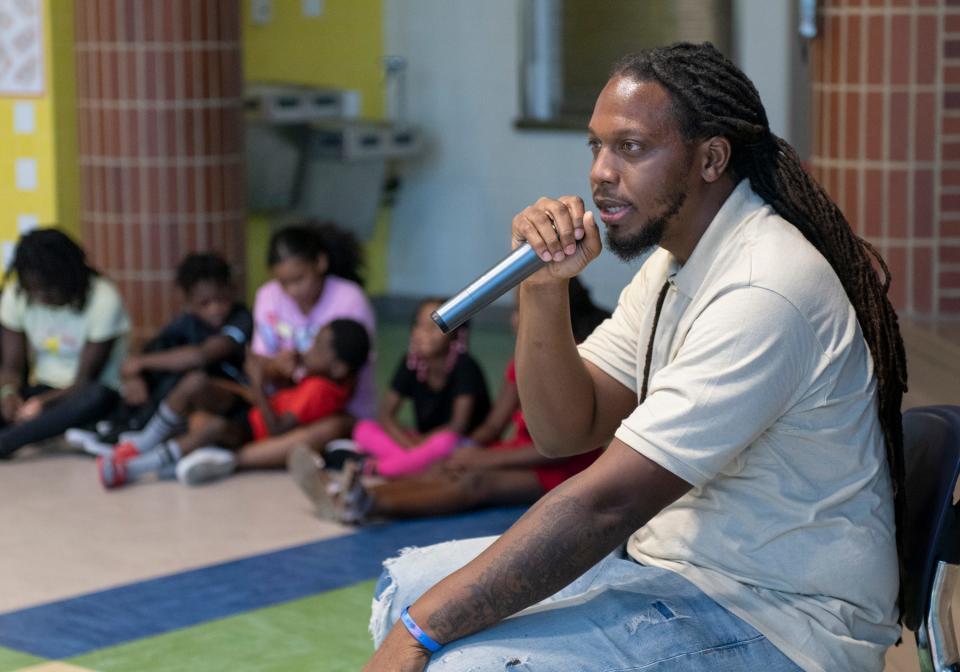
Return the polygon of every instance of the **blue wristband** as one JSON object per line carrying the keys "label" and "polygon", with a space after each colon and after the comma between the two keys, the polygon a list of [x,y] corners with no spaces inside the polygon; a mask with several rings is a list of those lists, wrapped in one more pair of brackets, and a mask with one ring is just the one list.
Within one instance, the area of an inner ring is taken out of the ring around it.
{"label": "blue wristband", "polygon": [[409,613],[409,607],[406,607],[402,610],[400,618],[406,628],[411,635],[426,648],[430,651],[434,653],[441,649],[442,645],[432,639],[418,626]]}

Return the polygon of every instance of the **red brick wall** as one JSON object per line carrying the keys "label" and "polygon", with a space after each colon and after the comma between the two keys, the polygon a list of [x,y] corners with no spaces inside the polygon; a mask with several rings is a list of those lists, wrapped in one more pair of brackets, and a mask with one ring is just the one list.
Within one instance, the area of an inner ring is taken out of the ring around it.
{"label": "red brick wall", "polygon": [[831,194],[856,230],[880,248],[893,274],[891,295],[899,311],[920,316],[960,316],[960,0],[821,0],[819,21],[820,35],[811,45],[811,76],[813,87],[813,151],[810,162],[812,171]]}
{"label": "red brick wall", "polygon": [[84,244],[95,265],[118,283],[140,339],[153,333],[177,310],[173,282],[176,264],[188,251],[216,249],[232,261],[242,283],[244,204],[242,73],[239,0],[76,0],[75,36],[81,179],[81,216]]}

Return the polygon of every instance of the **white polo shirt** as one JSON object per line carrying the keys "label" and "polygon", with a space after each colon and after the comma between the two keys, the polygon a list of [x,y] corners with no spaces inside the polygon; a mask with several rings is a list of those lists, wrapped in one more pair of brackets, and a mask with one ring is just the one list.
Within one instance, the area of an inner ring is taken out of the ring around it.
{"label": "white polo shirt", "polygon": [[648,397],[617,429],[617,438],[691,484],[694,488],[631,536],[627,551],[639,562],[676,571],[736,615],[752,625],[803,669],[826,672],[883,670],[884,651],[900,636],[895,616],[898,581],[892,491],[878,416],[873,364],[853,308],[830,265],[794,226],[777,216],[743,180],[731,194],[683,267],[663,248],[652,255],[622,293],[615,313],[580,348],[581,356],[639,395],[656,299],[665,281],[670,282],[654,343]]}

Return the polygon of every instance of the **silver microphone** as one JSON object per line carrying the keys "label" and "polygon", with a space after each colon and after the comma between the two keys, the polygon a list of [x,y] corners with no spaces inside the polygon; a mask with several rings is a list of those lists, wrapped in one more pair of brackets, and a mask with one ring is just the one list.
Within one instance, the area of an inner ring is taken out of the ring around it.
{"label": "silver microphone", "polygon": [[474,281],[461,290],[432,313],[431,317],[445,335],[452,332],[478,312],[544,266],[545,262],[539,257],[529,243],[525,242],[504,259]]}

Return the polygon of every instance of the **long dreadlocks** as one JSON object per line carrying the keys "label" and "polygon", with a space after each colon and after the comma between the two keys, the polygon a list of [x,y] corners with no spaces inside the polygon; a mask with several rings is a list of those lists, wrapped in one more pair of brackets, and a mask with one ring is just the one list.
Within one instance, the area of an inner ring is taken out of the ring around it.
{"label": "long dreadlocks", "polygon": [[[887,460],[893,483],[897,546],[901,578],[900,604],[903,609],[904,553],[902,531],[905,512],[905,482],[902,427],[900,407],[907,380],[906,362],[896,314],[887,297],[891,274],[878,252],[867,242],[856,235],[835,203],[803,168],[793,147],[770,131],[764,107],[752,82],[711,44],[679,43],[626,56],[614,66],[613,75],[658,83],[670,93],[682,135],[688,142],[722,135],[732,144],[730,168],[735,178],[749,178],[752,188],[785,219],[793,224],[828,261],[841,282],[854,309],[873,358],[878,384],[879,419],[885,438]],[[874,260],[880,269],[882,281],[873,266]]]}

